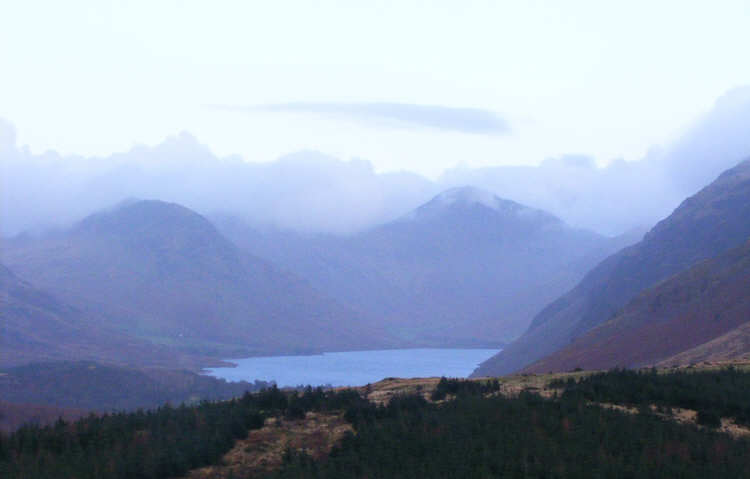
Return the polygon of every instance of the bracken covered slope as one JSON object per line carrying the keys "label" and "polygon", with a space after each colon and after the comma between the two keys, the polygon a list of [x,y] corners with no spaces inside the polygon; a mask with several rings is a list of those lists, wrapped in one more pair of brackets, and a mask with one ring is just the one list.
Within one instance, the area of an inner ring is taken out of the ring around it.
{"label": "bracken covered slope", "polygon": [[[743,348],[741,338],[746,336],[747,324],[750,319],[750,241],[714,259],[703,262],[647,290],[631,301],[617,317],[593,329],[565,348],[525,368],[529,372],[564,371],[579,367],[586,369],[607,369],[615,367],[637,367],[656,363],[697,348],[709,342],[713,342],[702,359],[730,359],[741,357],[748,352],[746,344]],[[677,365],[685,361],[674,358],[672,362]]]}
{"label": "bracken covered slope", "polygon": [[606,259],[586,275],[574,289],[549,305],[537,315],[526,333],[500,353],[484,363],[475,371],[475,375],[497,375],[516,371],[569,345],[573,340],[595,327],[613,318],[638,293],[704,260],[714,257],[745,242],[750,234],[750,160],[746,160],[718,177],[714,182],[683,202],[670,216],[655,226],[640,243],[624,249]]}

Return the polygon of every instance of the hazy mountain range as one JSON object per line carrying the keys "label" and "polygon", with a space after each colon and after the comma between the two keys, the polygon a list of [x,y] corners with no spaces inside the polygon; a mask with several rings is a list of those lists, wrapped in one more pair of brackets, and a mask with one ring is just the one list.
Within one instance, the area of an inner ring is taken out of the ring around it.
{"label": "hazy mountain range", "polygon": [[[50,359],[80,359],[191,367],[232,356],[423,346],[462,347],[511,345],[477,369],[476,375],[585,366],[633,365],[743,354],[745,329],[744,246],[750,235],[750,164],[746,161],[716,176],[750,152],[750,90],[740,88],[718,101],[714,108],[670,146],[635,163],[614,162],[602,169],[582,155],[549,160],[536,167],[456,168],[434,182],[410,173],[377,174],[365,160],[342,162],[314,152],[299,153],[268,164],[247,163],[238,158],[218,158],[186,133],[153,148],[141,147],[107,158],[64,158],[54,152],[36,156],[16,145],[11,128],[0,134],[2,231],[15,234],[1,245],[3,365]],[[636,227],[663,218],[641,241]],[[617,237],[600,234],[624,231],[632,232]],[[679,333],[689,322],[690,334]]]}
{"label": "hazy mountain range", "polygon": [[70,229],[36,238],[20,238],[7,244],[3,251],[3,261],[25,279],[71,304],[105,327],[158,344],[172,347],[185,352],[218,356],[280,352],[309,352],[345,348],[355,349],[384,347],[390,345],[386,334],[366,327],[356,313],[319,294],[298,278],[280,271],[270,264],[241,251],[226,239],[203,217],[181,206],[157,201],[135,201],[89,216]]}
{"label": "hazy mountain range", "polygon": [[574,285],[588,269],[608,254],[639,238],[630,236],[609,239],[588,231],[572,228],[551,214],[521,205],[475,188],[465,187],[445,191],[401,218],[372,229],[345,237],[253,228],[236,219],[222,217],[216,221],[222,231],[237,244],[251,252],[303,277],[317,289],[386,326],[389,332],[408,344],[431,346],[497,346],[519,335],[542,307]]}
{"label": "hazy mountain range", "polygon": [[[26,298],[25,309],[40,311],[38,321],[19,313],[12,317],[16,335],[6,335],[7,351],[25,350],[28,356],[72,358],[77,356],[31,353],[25,345],[39,331],[51,333],[48,343],[73,344],[83,353],[88,344],[127,355],[121,337],[139,345],[213,358],[249,355],[424,346],[453,347],[498,347],[522,332],[538,309],[574,285],[592,265],[633,238],[611,239],[566,225],[556,217],[471,187],[448,190],[400,219],[352,236],[310,235],[274,230],[258,231],[237,220],[221,219],[223,234],[207,218],[179,205],[151,200],[130,200],[86,218],[67,229],[39,235],[23,235],[4,243],[2,261],[16,273],[5,273],[18,284],[17,274],[41,290],[37,302],[11,288],[11,299]],[[114,359],[96,350],[79,358]],[[65,336],[52,325],[67,324]]]}

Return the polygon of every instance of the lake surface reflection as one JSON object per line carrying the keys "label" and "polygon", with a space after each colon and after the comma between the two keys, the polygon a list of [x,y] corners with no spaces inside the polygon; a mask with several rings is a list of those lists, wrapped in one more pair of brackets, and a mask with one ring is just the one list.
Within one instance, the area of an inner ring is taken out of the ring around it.
{"label": "lake surface reflection", "polygon": [[304,385],[359,386],[376,382],[387,377],[399,377],[403,378],[444,376],[449,377],[467,377],[483,361],[497,353],[499,349],[402,349],[398,350],[383,350],[325,353],[320,355],[257,357],[229,360],[238,366],[234,368],[211,368],[206,370],[209,375],[231,381],[274,380],[280,387]]}

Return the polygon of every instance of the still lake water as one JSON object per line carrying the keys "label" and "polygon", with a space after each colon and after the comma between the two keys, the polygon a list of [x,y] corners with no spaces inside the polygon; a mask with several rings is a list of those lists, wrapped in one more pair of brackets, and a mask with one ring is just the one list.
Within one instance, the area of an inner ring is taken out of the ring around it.
{"label": "still lake water", "polygon": [[279,387],[305,385],[359,386],[376,382],[387,377],[399,377],[403,378],[444,376],[449,377],[467,377],[483,361],[497,353],[499,349],[401,349],[326,353],[309,356],[288,356],[256,357],[228,360],[238,366],[233,368],[208,368],[206,374],[231,381],[247,380],[251,382],[255,380],[275,381]]}

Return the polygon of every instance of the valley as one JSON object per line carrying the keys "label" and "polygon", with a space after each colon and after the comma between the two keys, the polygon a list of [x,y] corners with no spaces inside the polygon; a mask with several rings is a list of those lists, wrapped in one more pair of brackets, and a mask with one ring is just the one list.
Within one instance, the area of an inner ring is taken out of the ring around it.
{"label": "valley", "polygon": [[691,479],[750,478],[750,61],[750,2],[739,0],[716,2],[275,2],[38,2],[4,2],[0,15],[0,60],[5,88],[0,88],[0,479],[289,479],[356,478]]}

